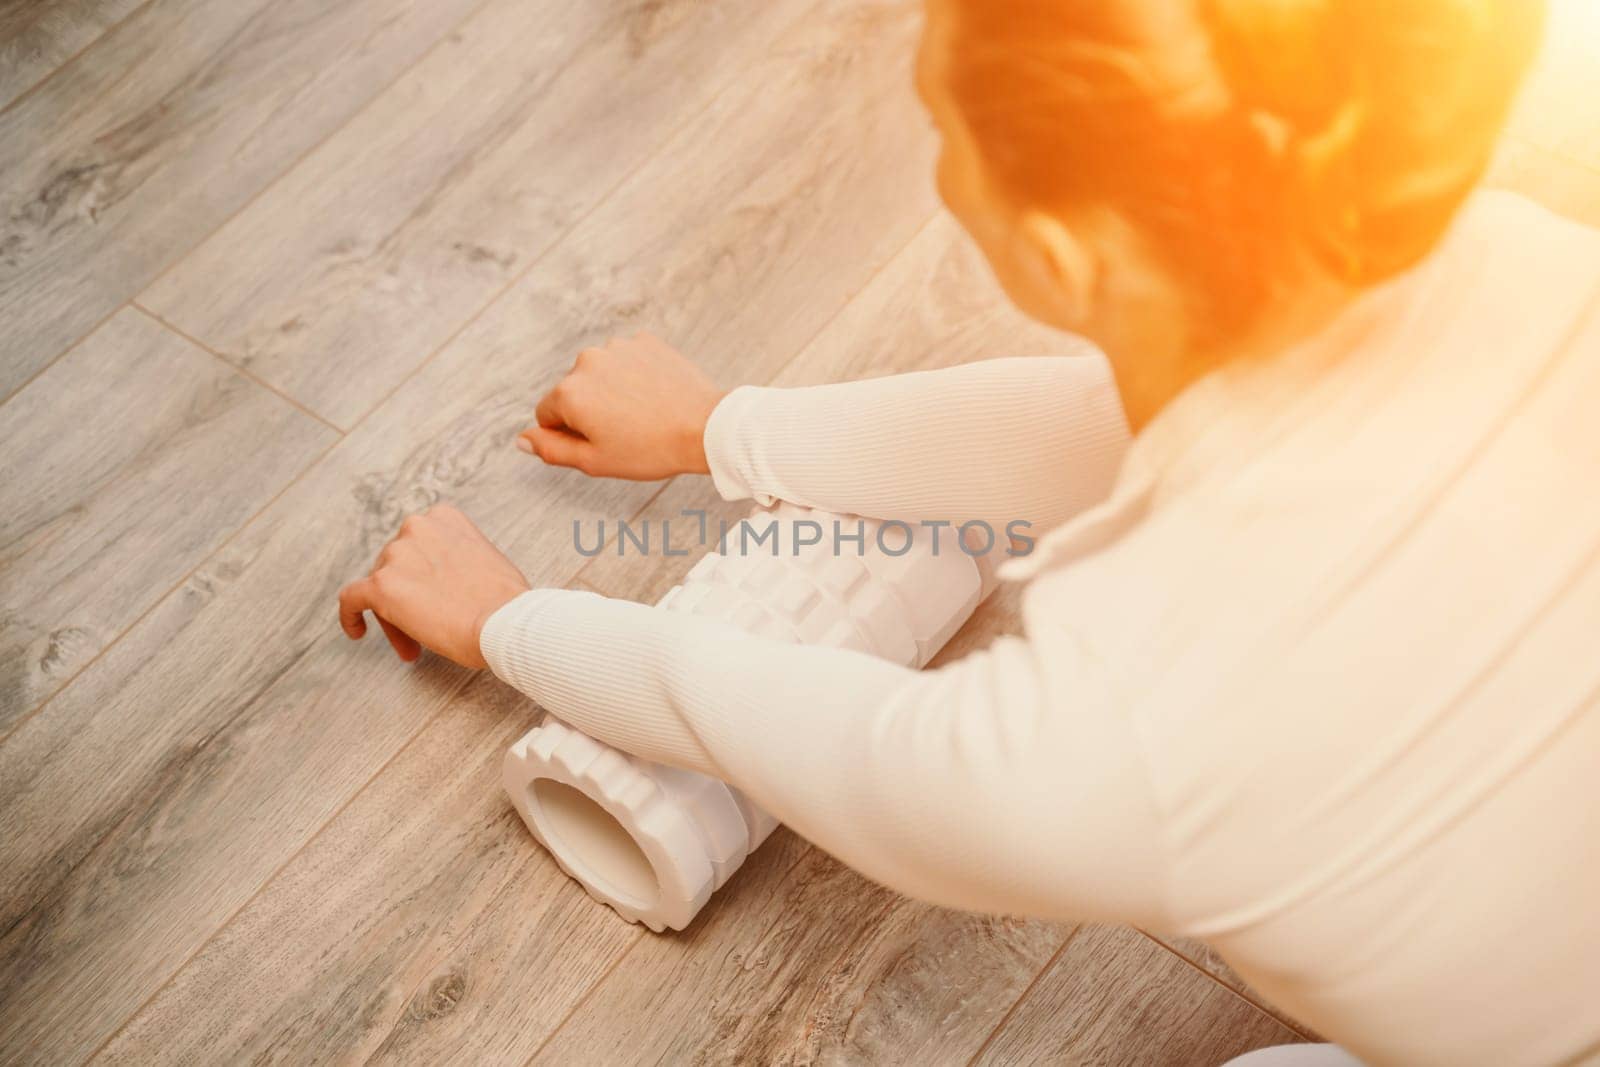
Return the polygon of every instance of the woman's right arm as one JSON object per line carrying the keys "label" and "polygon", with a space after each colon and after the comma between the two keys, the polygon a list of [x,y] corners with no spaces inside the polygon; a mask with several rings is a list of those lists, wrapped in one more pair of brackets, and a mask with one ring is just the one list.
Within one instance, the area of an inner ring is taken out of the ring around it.
{"label": "woman's right arm", "polygon": [[524,433],[525,446],[549,462],[606,477],[657,478],[695,471],[710,474],[726,499],[782,500],[827,510],[912,521],[987,521],[998,533],[1018,519],[1043,532],[1102,499],[1109,491],[1130,436],[1106,359],[1091,349],[1072,356],[990,360],[941,370],[803,388],[743,387],[724,394],[684,357],[654,338],[644,336],[585,351],[573,369],[539,404],[538,426]]}
{"label": "woman's right arm", "polygon": [[945,906],[1014,914],[1166,925],[1161,822],[1135,729],[1092,658],[1066,633],[1050,632],[1045,646],[1012,637],[937,670],[917,672],[853,651],[764,640],[721,622],[581,592],[540,588],[506,603],[481,627],[481,652],[496,674],[573,727],[627,752],[716,776],[735,785],[781,821],[854,868],[901,892]]}
{"label": "woman's right arm", "polygon": [[726,622],[575,591],[527,588],[527,581],[463,514],[446,505],[409,520],[370,573],[340,590],[340,621],[349,637],[361,638],[371,611],[403,659],[415,659],[423,645],[466,666],[485,665],[577,729],[637,755],[710,774],[739,786],[762,807],[841,859],[896,889],[949,906],[1045,916],[1110,919],[1165,926],[1162,819],[1147,775],[1139,731],[1098,654],[1072,629],[1047,622],[935,671],[918,672],[845,648],[795,645],[756,637]]}

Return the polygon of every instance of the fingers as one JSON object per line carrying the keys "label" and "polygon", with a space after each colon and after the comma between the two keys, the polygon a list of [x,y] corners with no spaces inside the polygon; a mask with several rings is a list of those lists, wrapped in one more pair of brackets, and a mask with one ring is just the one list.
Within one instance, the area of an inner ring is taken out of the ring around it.
{"label": "fingers", "polygon": [[594,463],[596,451],[592,442],[564,430],[546,428],[542,426],[523,431],[518,441],[527,443],[527,450],[548,464],[576,469],[586,473],[597,473]]}
{"label": "fingers", "polygon": [[352,639],[361,639],[367,631],[364,612],[372,610],[397,656],[407,662],[415,661],[421,654],[421,644],[377,614],[376,602],[376,584],[371,576],[348,583],[339,592],[339,609],[341,629]]}
{"label": "fingers", "polygon": [[538,402],[535,413],[536,421],[539,426],[550,428],[559,428],[569,426],[570,378],[565,378],[548,391]]}
{"label": "fingers", "polygon": [[[418,660],[425,648],[430,648],[471,667],[476,649],[461,650],[448,639],[461,628],[439,620],[458,607],[458,599],[474,595],[471,579],[486,567],[493,575],[497,558],[504,569],[510,564],[490,546],[469,518],[449,504],[438,504],[404,519],[396,536],[382,547],[370,574],[346,584],[338,593],[339,624],[348,638],[364,638],[369,627],[365,614],[371,611],[396,655],[406,663]],[[514,581],[502,580],[502,585],[515,586]],[[516,575],[524,590],[527,583]]]}
{"label": "fingers", "polygon": [[350,639],[360,639],[366,634],[365,611],[374,609],[376,590],[373,580],[370,576],[346,584],[338,593],[340,626]]}
{"label": "fingers", "polygon": [[422,650],[420,643],[382,617],[378,617],[378,621],[391,645],[400,659],[406,662],[413,662],[419,658]]}

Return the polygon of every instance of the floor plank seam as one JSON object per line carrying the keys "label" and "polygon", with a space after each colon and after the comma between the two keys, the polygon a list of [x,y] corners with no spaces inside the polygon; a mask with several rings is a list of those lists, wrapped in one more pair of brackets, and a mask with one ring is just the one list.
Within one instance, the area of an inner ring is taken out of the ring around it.
{"label": "floor plank seam", "polygon": [[[859,297],[871,287],[881,274],[903,254],[940,215],[936,209],[918,226],[903,244],[887,256],[856,290],[843,300],[838,307],[773,370],[759,384],[768,385],[777,380],[788,367],[804,355],[809,348]],[[637,520],[678,480],[678,475],[666,480],[661,487],[637,508],[626,520],[631,523]],[[572,580],[584,580],[584,572],[620,537],[620,533],[603,542],[599,551],[582,565]]]}
{"label": "floor plank seam", "polygon": [[310,471],[316,469],[338,446],[342,438],[336,438],[259,508],[239,523],[217,547],[197,562],[167,589],[152,600],[149,606],[106,642],[104,646],[46,695],[32,708],[18,717],[0,736],[0,748],[5,745],[30,721],[47,708],[49,704],[69,688],[92,667],[115,648],[147,618],[157,610],[203,568],[228,548],[236,538],[270,509]]}
{"label": "floor plank seam", "polygon": [[0,400],[0,409],[9,403],[37,381],[53,367],[92,337],[119,313],[129,306],[129,300],[122,300],[81,335],[65,346],[57,353],[28,376]]}
{"label": "floor plank seam", "polygon": [[1139,934],[1251,1007],[1276,1021],[1308,1041],[1321,1041],[1320,1036],[1303,1028],[1301,1024],[1279,1014],[1275,1010],[1225,982],[1218,976],[1161,939],[1140,927],[1133,927]]}
{"label": "floor plank seam", "polygon": [[[194,744],[195,752],[202,751],[219,736],[224,733],[284,676],[300,662],[313,646],[309,645],[285,663],[247,700]],[[65,866],[57,880],[57,884],[66,884],[78,869],[96,855],[109,839],[121,829],[122,823],[131,817],[131,812],[111,824],[74,860]],[[9,936],[13,930],[38,911],[35,905],[19,913],[5,929],[0,931],[0,942]]]}
{"label": "floor plank seam", "polygon": [[877,281],[879,277],[909,249],[923,233],[936,223],[945,209],[936,206],[929,214],[913,231],[906,241],[879,264],[860,287],[833,312],[766,380],[765,385],[775,381],[798,359],[805,354],[812,344],[865,292]]}
{"label": "floor plank seam", "polygon": [[973,1067],[1011,1020],[1047,973],[1052,969],[1071,943],[1083,928],[1084,924],[1076,924],[1068,933],[1062,942],[1033,977],[1023,991],[1012,1003],[967,1062],[967,1067]]}
{"label": "floor plank seam", "polygon": [[[641,930],[640,937],[631,942],[584,994],[579,1003],[566,1013],[560,1022],[541,1043],[524,1066],[531,1067],[546,1047],[555,1040],[577,1014],[578,1008],[598,991],[603,983],[610,980],[624,956],[628,954],[638,942],[650,935]],[[786,883],[789,877],[815,850],[814,846],[802,839],[799,854],[787,865],[779,879],[780,884]],[[761,931],[759,935],[751,939],[751,943],[758,944],[765,939],[782,919],[780,914]]]}
{"label": "floor plank seam", "polygon": [[342,438],[349,432],[317,413],[290,395],[268,382],[200,339],[181,328],[147,307],[136,298],[128,302],[129,307],[145,315],[161,327],[216,359],[230,370],[279,398],[301,413],[332,430]]}
{"label": "floor plank seam", "polygon": [[[360,787],[355,790],[295,849],[262,880],[251,893],[210,932],[155,988],[95,1049],[85,1062],[91,1062],[116,1040],[184,971],[225,930],[310,846],[353,804],[370,788],[382,773],[405,753],[427,729],[434,717],[430,715],[406,741],[400,745]],[[445,704],[455,698],[470,684],[475,675],[463,675],[449,691],[440,696]],[[277,677],[254,698],[257,699],[277,683]]]}
{"label": "floor plank seam", "polygon": [[78,61],[87,51],[106,38],[122,25],[140,14],[154,3],[154,0],[145,1],[105,27],[98,33],[3,105],[0,105],[0,117],[2,117],[52,80],[61,71]]}
{"label": "floor plank seam", "polygon": [[1,406],[98,330],[120,310],[151,290],[194,251],[250,208],[281,180],[300,166],[303,162],[346,128],[453,35],[494,0],[483,0],[423,50],[410,64],[401,68],[391,79],[379,86],[341,121],[288,162],[280,171],[251,194],[236,208],[221,218],[210,230],[200,235],[133,293],[129,294],[108,314],[46,362],[15,390],[0,399]]}
{"label": "floor plank seam", "polygon": [[[700,107],[693,109],[664,137],[642,155],[638,163],[631,168],[538,255],[532,259],[492,297],[464,321],[425,358],[413,368],[389,390],[351,426],[350,430],[337,439],[281,490],[264,506],[243,523],[214,551],[193,568],[175,585],[154,602],[150,608],[120,633],[103,649],[37,707],[20,720],[17,725],[36,714],[52,699],[69,685],[108,650],[113,647],[141,620],[180,588],[192,575],[224,549],[241,532],[247,528],[279,498],[302,479],[307,472],[319,466],[338,445],[343,440],[415,377],[471,325],[526,277],[534,267],[565,242],[567,238],[616,193],[630,179],[666,148],[677,136],[702,114],[709,110],[717,100],[737,82],[738,74],[729,76],[725,83],[712,92]],[[323,833],[354,800],[362,795],[392,763],[422,735],[441,711],[437,710],[424,719],[416,731],[405,740],[371,776],[345,800],[331,816],[325,820],[260,883],[240,907],[231,913],[197,945],[195,949],[167,976],[151,995],[140,1004],[95,1051],[95,1056],[113,1041],[185,968],[254,900],[273,883],[282,871]],[[580,565],[563,583],[572,581],[582,569]],[[14,733],[14,729],[0,739],[0,745]],[[159,318],[140,306],[140,310],[161,322]],[[130,299],[126,304],[133,305],[134,301]],[[455,695],[460,690],[453,690],[451,696]],[[893,255],[887,258],[892,261]]]}
{"label": "floor plank seam", "polygon": [[[319,466],[344,438],[352,434],[373,414],[380,409],[484,314],[525,278],[530,271],[561,245],[629,179],[658,155],[678,134],[703,113],[737,80],[737,75],[731,75],[726,83],[714,91],[700,108],[695,109],[649,150],[643,154],[638,164],[629,170],[543,250],[502,286],[482,305],[469,315],[422,360],[408,371],[323,452],[313,459],[308,466],[292,479],[260,509],[250,515],[212,552],[198,562],[173,585],[81,667],[64,680],[31,710],[21,716],[0,735],[1,746],[27,721],[36,715],[96,662],[114,647],[145,618],[178,590],[200,569],[222,552],[239,534],[253,523],[310,472]],[[124,308],[135,306],[155,318],[153,313],[136,304],[137,297],[130,297],[81,337],[66,347],[0,403],[0,407],[80,344]],[[167,273],[187,255],[187,251],[162,273]],[[492,0],[486,0],[466,18],[469,18]],[[170,324],[162,323],[182,336],[188,337]],[[141,291],[153,288],[159,276]],[[222,228],[234,216],[230,216],[217,227]],[[449,37],[449,32],[439,40]],[[465,22],[465,17],[457,26]]]}
{"label": "floor plank seam", "polygon": [[739,70],[727,76],[723,83],[714,89],[699,106],[691,109],[666,134],[640,155],[639,159],[586,208],[477,308],[473,311],[422,360],[352,424],[350,433],[392,398],[404,384],[425,368],[480,318],[519,285],[535,268],[556,251],[630,180],[656,158],[688,127],[715,104],[738,80],[743,71]]}
{"label": "floor plank seam", "polygon": [[[779,880],[780,884],[785,884],[796,869],[816,851],[816,846],[800,838],[802,846],[798,855],[785,869]],[[780,913],[765,927],[761,930],[758,936],[752,939],[752,943],[758,945],[769,937],[778,924],[783,921],[784,916]]]}
{"label": "floor plank seam", "polygon": [[165,267],[151,278],[130,300],[134,300],[153,289],[194,251],[252,207],[289,174],[296,170],[309,158],[335,137],[343,132],[446,42],[458,33],[463,26],[491,4],[495,0],[482,0],[444,31],[409,63],[397,70],[393,76],[373,90],[370,95],[324,134],[300,152],[272,178],[266,181],[236,208],[221,219],[206,233],[181,252]]}
{"label": "floor plank seam", "polygon": [[538,1045],[525,1063],[524,1067],[531,1067],[549,1044],[595,993],[606,982],[635,947],[648,936],[641,927],[629,942],[564,1015],[560,1021]]}

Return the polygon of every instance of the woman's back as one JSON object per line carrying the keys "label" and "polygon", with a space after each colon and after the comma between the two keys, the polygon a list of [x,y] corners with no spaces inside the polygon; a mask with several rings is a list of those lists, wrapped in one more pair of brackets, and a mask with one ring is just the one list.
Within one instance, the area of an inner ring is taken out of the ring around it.
{"label": "woman's back", "polygon": [[[1369,297],[1319,337],[1264,365],[1230,367],[1193,387],[1141,436],[1113,500],[1044,541],[1027,603],[1031,633],[1068,628],[1107,669],[1107,688],[1139,737],[1160,818],[1167,915],[1179,931],[1211,940],[1266,996],[1363,1054],[1388,1062],[1551,1062],[1600,1053],[1600,819],[1593,782],[1600,763],[1600,427],[1600,236],[1512,196],[1480,195],[1432,262]],[[1081,565],[1046,569],[1088,552]]]}

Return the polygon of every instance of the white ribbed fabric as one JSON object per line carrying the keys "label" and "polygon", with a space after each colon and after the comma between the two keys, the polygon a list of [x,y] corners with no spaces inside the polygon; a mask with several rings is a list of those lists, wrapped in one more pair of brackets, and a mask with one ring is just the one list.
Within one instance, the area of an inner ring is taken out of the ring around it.
{"label": "white ribbed fabric", "polygon": [[1130,437],[1108,365],[1100,352],[1080,343],[1077,356],[999,359],[947,369],[823,386],[783,389],[746,386],[733,390],[715,409],[705,431],[706,451],[716,489],[726,499],[784,500],[808,506],[907,521],[983,521],[999,532],[1015,519],[1030,522],[1034,532],[1049,530],[1108,494]]}
{"label": "white ribbed fabric", "polygon": [[[1131,921],[1209,940],[1257,990],[1369,1063],[1544,1064],[1600,1056],[1600,645],[1600,236],[1502,193],[1479,197],[1430,263],[1363,299],[1325,333],[1268,362],[1227,367],[1185,392],[1135,440],[1108,499],[1056,529],[1024,564],[1026,636],[921,675],[847,652],[773,644],[709,623],[577,592],[536,591],[491,618],[481,644],[494,671],[576,727],[624,749],[722,776],[816,843],[884,883],[933,901],[992,911]],[[974,516],[1029,506],[1049,515],[1035,479],[1055,479],[1064,498],[1084,500],[1071,464],[1033,448],[1053,414],[1037,397],[1080,396],[1065,385],[976,394],[1005,415],[962,413],[960,448],[919,427],[919,415],[963,408],[934,375],[809,393],[748,391],[707,435],[719,486],[732,493],[805,493],[807,503],[839,510],[953,508],[941,485],[971,486]],[[826,440],[835,425],[863,451],[834,453],[832,475],[804,440]]]}
{"label": "white ribbed fabric", "polygon": [[1049,690],[1055,674],[1028,642],[1008,638],[950,670],[918,673],[854,651],[793,645],[755,638],[729,625],[581,592],[536,589],[491,616],[480,643],[494,671],[577,729],[649,759],[695,769],[737,785],[761,807],[857,869],[904,892],[957,907],[1032,914],[1121,915],[1158,923],[1157,824],[1127,721],[1113,714],[1052,715]]}

